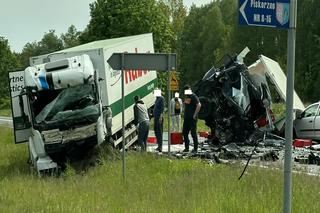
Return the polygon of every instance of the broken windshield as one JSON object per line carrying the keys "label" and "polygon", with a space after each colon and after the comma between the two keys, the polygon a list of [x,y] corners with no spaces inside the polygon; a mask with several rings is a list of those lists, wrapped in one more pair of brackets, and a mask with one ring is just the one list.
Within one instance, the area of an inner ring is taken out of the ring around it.
{"label": "broken windshield", "polygon": [[41,111],[35,118],[36,123],[43,125],[41,129],[46,129],[55,128],[63,125],[67,127],[73,124],[78,123],[89,122],[91,123],[96,121],[99,115],[99,108],[96,103],[94,91],[92,84],[86,84],[65,89],[60,92],[55,99],[54,99],[41,110]]}

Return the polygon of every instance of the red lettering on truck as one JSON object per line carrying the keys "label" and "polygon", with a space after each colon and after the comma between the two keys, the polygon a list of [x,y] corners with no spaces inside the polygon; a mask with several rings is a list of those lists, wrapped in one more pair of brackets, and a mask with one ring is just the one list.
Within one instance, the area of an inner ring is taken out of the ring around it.
{"label": "red lettering on truck", "polygon": [[[139,78],[143,76],[143,75],[147,75],[149,71],[147,70],[125,70],[125,84],[129,84],[127,83],[134,81]],[[135,53],[138,53],[138,49],[136,47],[135,49]],[[151,51],[146,52],[148,53]]]}

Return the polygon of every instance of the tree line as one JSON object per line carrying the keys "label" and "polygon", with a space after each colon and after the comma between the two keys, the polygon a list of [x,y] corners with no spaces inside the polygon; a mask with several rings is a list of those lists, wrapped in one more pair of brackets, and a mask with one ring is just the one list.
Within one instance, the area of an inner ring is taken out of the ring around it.
{"label": "tree line", "polygon": [[[286,69],[287,34],[286,30],[258,27],[252,27],[238,26],[237,13],[237,0],[216,0],[209,4],[198,7],[192,5],[188,12],[182,0],[97,0],[89,5],[91,18],[86,28],[81,33],[73,25],[68,28],[67,32],[58,36],[53,29],[44,34],[40,41],[27,43],[19,54],[11,51],[6,38],[0,37],[0,107],[7,107],[9,103],[8,99],[9,95],[7,75],[8,71],[25,69],[28,65],[30,57],[45,54],[81,44],[97,40],[120,37],[152,32],[154,39],[155,52],[178,52],[178,77],[182,85],[187,83],[192,85],[202,78],[203,74],[213,66],[217,66],[223,55],[239,53],[247,45],[251,51],[245,59],[247,66],[257,60],[261,53],[279,62],[282,68]],[[317,82],[320,78],[318,71],[320,63],[320,20],[317,15],[317,8],[320,8],[320,1],[306,0],[298,2],[298,8],[297,27],[295,88],[304,102],[318,102],[320,90],[317,86]],[[166,73],[159,73],[159,85],[166,88]]]}

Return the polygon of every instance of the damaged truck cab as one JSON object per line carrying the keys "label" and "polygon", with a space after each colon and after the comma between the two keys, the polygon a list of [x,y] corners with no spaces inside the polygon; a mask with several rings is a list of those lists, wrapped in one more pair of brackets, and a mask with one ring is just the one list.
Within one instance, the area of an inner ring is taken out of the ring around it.
{"label": "damaged truck cab", "polygon": [[[64,144],[71,141],[75,141],[91,137],[97,135],[98,143],[101,143],[106,133],[106,126],[102,122],[101,114],[102,115],[101,101],[97,83],[96,74],[92,63],[88,55],[84,54],[82,55],[73,57],[27,68],[25,71],[25,85],[26,93],[30,102],[30,107],[32,121],[34,129],[41,132],[44,143],[47,145],[58,143]],[[104,126],[103,131],[97,133],[97,126]],[[79,130],[79,129],[86,129],[84,137]]]}
{"label": "damaged truck cab", "polygon": [[[31,120],[32,127],[29,142],[30,161],[40,170],[55,168],[57,167],[56,163],[60,160],[61,153],[76,152],[81,152],[81,150],[75,150],[76,147],[87,149],[103,142],[106,136],[111,134],[110,130],[111,126],[111,112],[109,108],[102,109],[100,94],[98,88],[98,82],[97,75],[89,55],[81,55],[29,67],[24,71],[25,93]],[[24,108],[20,111],[26,111]],[[24,107],[24,104],[19,105]]]}
{"label": "damaged truck cab", "polygon": [[125,70],[125,112],[121,111],[121,71],[112,69],[107,62],[108,58],[115,52],[154,52],[152,33],[99,41],[89,43],[46,55],[31,57],[30,66],[23,71],[9,72],[10,81],[15,143],[28,142],[30,162],[39,172],[63,168],[66,159],[82,159],[90,149],[106,141],[117,147],[122,141],[122,122],[121,113],[125,113],[125,146],[127,148],[137,141],[137,132],[133,122],[134,118],[133,109],[134,102],[133,97],[138,94],[150,110],[154,106],[154,97],[152,93],[157,83],[156,72],[145,70]]}
{"label": "damaged truck cab", "polygon": [[199,97],[202,107],[199,113],[199,118],[205,120],[207,126],[209,126],[213,135],[220,143],[224,144],[232,142],[239,143],[250,141],[256,130],[262,128],[273,129],[274,118],[271,111],[271,96],[265,74],[251,72],[243,62],[245,56],[249,51],[248,47],[238,55],[232,57],[227,55],[224,58],[222,65],[218,68],[213,67],[205,74],[202,80],[197,83],[195,92]]}

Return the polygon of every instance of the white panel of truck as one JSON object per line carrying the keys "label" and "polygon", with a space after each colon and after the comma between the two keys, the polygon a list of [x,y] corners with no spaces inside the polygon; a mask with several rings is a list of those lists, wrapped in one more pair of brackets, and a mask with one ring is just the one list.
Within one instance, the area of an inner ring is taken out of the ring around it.
{"label": "white panel of truck", "polygon": [[[249,67],[249,72],[257,72],[261,74],[267,74],[271,81],[275,86],[277,91],[284,101],[285,99],[286,101],[286,82],[287,80],[285,74],[278,63],[275,61],[265,56],[261,55],[259,60],[258,60],[253,64]],[[305,108],[301,100],[297,94],[295,90],[294,92],[294,98],[293,107],[294,109],[298,109],[303,111]]]}
{"label": "white panel of truck", "polygon": [[[156,85],[157,75],[155,71],[143,70],[126,70],[124,75],[125,89],[125,123],[128,123],[134,119],[133,114],[133,105],[134,103],[133,98],[135,95],[139,95],[148,107],[153,106],[155,99],[153,95],[153,91]],[[121,129],[122,125],[122,120],[121,113],[122,109],[121,90],[121,71],[117,70],[113,70],[108,63],[105,63],[108,76],[107,88],[109,99],[109,103],[108,103],[111,107],[113,116],[112,123],[112,133],[116,132]],[[104,49],[104,57],[107,61],[113,53],[125,52],[132,53],[154,53],[153,41],[151,33],[146,35],[139,37],[128,42],[124,42]]]}
{"label": "white panel of truck", "polygon": [[[29,137],[31,136],[31,124],[29,112],[28,108],[26,95],[22,94],[25,86],[24,79],[24,71],[18,71],[9,73],[10,89],[11,100],[12,112],[14,131],[15,143],[20,143],[27,142]],[[20,103],[19,98],[23,99],[24,106],[20,106],[21,102]]]}

